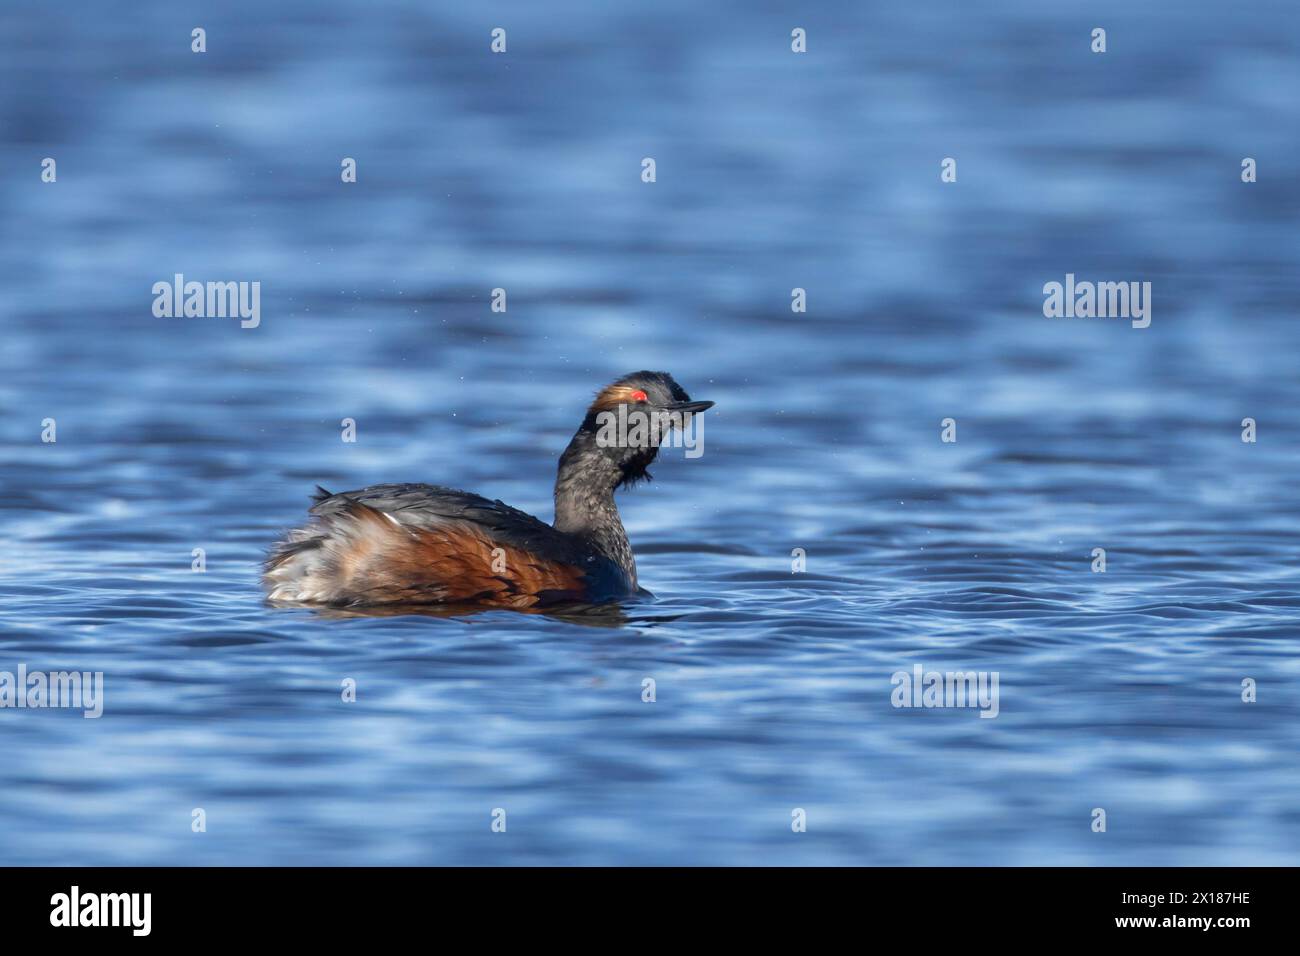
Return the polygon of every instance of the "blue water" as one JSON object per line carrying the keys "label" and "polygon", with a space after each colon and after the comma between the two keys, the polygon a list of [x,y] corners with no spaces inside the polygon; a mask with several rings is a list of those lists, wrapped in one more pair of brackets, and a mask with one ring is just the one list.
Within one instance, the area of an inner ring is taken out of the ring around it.
{"label": "blue water", "polygon": [[[220,5],[6,3],[0,24],[0,669],[104,671],[105,712],[0,709],[0,864],[182,864],[1251,864],[1300,862],[1300,525],[1299,130],[1300,20],[1294,3],[872,3],[785,10],[775,4],[226,2]],[[264,548],[302,517],[314,483],[338,490],[386,481],[435,481],[497,497],[549,520],[554,463],[596,387],[634,368],[669,369],[695,398],[713,399],[702,458],[666,451],[651,484],[620,497],[648,600],[585,615],[335,616],[265,606],[256,576]],[[181,272],[191,279],[262,282],[261,323],[153,317],[151,285]],[[1079,279],[1152,282],[1152,323],[1043,317],[1043,283]],[[891,674],[914,667],[998,672],[1001,711],[893,708]],[[1108,53],[1089,52],[1092,27],[1108,29]],[[808,54],[789,51],[793,27],[808,29]],[[192,27],[207,28],[208,53],[190,53]],[[487,51],[495,26],[507,28],[507,54]],[[358,183],[340,183],[342,157],[358,160]],[[940,183],[942,158],[958,159],[958,182]],[[1259,182],[1240,182],[1244,156],[1258,160]],[[508,312],[490,311],[494,287],[508,289]],[[57,183],[40,181],[42,158],[57,159]],[[794,287],[807,289],[807,313],[790,311]],[[640,182],[645,156],[656,158],[657,183]],[[1258,442],[1240,440],[1244,417],[1257,419]],[[340,441],[341,419],[357,421],[358,441]]]}

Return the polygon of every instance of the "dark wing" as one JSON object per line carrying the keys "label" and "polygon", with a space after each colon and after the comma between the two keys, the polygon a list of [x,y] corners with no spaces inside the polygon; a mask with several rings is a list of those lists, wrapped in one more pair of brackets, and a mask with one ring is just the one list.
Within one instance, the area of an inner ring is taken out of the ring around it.
{"label": "dark wing", "polygon": [[265,578],[273,598],[339,605],[394,603],[479,603],[518,607],[588,598],[591,590],[587,571],[601,565],[581,542],[521,511],[472,493],[426,484],[386,484],[333,495],[321,488],[310,511],[313,523],[290,534],[268,559]]}
{"label": "dark wing", "polygon": [[490,500],[480,495],[440,486],[418,483],[376,485],[355,491],[331,494],[320,488],[309,511],[313,515],[326,516],[344,513],[355,503],[395,517],[403,526],[413,528],[433,528],[457,521],[472,523],[503,543],[532,552],[553,560],[577,562],[586,558],[584,549],[546,523],[499,500]]}

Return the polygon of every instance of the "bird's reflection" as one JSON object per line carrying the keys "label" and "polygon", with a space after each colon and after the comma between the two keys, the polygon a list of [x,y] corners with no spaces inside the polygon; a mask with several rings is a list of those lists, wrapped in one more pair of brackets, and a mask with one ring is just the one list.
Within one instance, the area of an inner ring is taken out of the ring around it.
{"label": "bird's reflection", "polygon": [[270,607],[309,610],[313,615],[327,619],[382,618],[401,616],[418,616],[436,618],[460,618],[489,613],[514,613],[536,615],[590,627],[615,629],[624,627],[633,622],[623,606],[617,603],[589,604],[567,604],[536,608],[510,609],[486,607],[479,605],[389,605],[355,608],[306,607],[301,604],[286,602],[267,602]]}

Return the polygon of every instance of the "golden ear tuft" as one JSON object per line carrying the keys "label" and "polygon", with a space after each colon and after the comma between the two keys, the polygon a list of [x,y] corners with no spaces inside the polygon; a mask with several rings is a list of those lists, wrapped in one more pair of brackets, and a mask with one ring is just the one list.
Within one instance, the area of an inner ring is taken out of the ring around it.
{"label": "golden ear tuft", "polygon": [[645,400],[645,393],[623,385],[610,385],[598,392],[590,408],[597,411],[614,409],[621,404],[625,404],[640,400]]}

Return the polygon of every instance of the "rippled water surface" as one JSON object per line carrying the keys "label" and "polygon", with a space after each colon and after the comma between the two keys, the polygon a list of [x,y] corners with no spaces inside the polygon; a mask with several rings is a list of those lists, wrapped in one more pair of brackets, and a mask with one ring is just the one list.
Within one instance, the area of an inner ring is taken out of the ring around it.
{"label": "rippled water surface", "polygon": [[[792,13],[772,4],[368,4],[238,1],[205,7],[8,4],[0,12],[0,669],[104,671],[105,713],[0,709],[0,863],[222,863],[1237,864],[1300,862],[1300,661],[1298,279],[1300,24],[1294,4],[1106,3],[832,4]],[[661,456],[654,483],[620,497],[648,600],[583,615],[335,617],[265,606],[256,576],[263,549],[302,516],[314,483],[339,490],[385,481],[435,481],[497,497],[549,520],[554,464],[597,386],[633,368],[668,368],[695,398],[711,399],[703,457]],[[1152,324],[1043,318],[1041,286],[1064,277],[1153,282]],[[150,287],[175,275],[262,282],[262,323],[153,317]],[[891,707],[891,674],[914,667],[999,673],[1001,713]],[[1092,26],[1108,27],[1109,53],[1088,52]],[[958,158],[958,183],[939,183],[939,160]],[[494,26],[508,29],[508,53],[487,52]],[[1240,182],[1241,157],[1258,159],[1259,183]],[[790,53],[792,27],[808,29],[809,53]],[[208,53],[189,52],[193,26],[207,27]],[[343,156],[358,160],[358,183],[338,181]],[[640,182],[642,157],[656,158],[657,183]],[[508,312],[488,308],[494,287],[508,289]],[[57,159],[57,183],[39,180],[45,156]],[[808,312],[791,313],[794,287],[807,289]],[[358,442],[339,441],[343,418],[357,421]],[[1244,417],[1257,419],[1259,441],[1241,442]],[[490,832],[493,808],[506,809],[507,833]],[[807,833],[791,832],[791,809],[807,811]],[[1107,810],[1107,833],[1090,831],[1093,808]],[[940,442],[940,420],[952,417],[958,442]],[[191,833],[192,809],[206,810],[207,833]]]}

